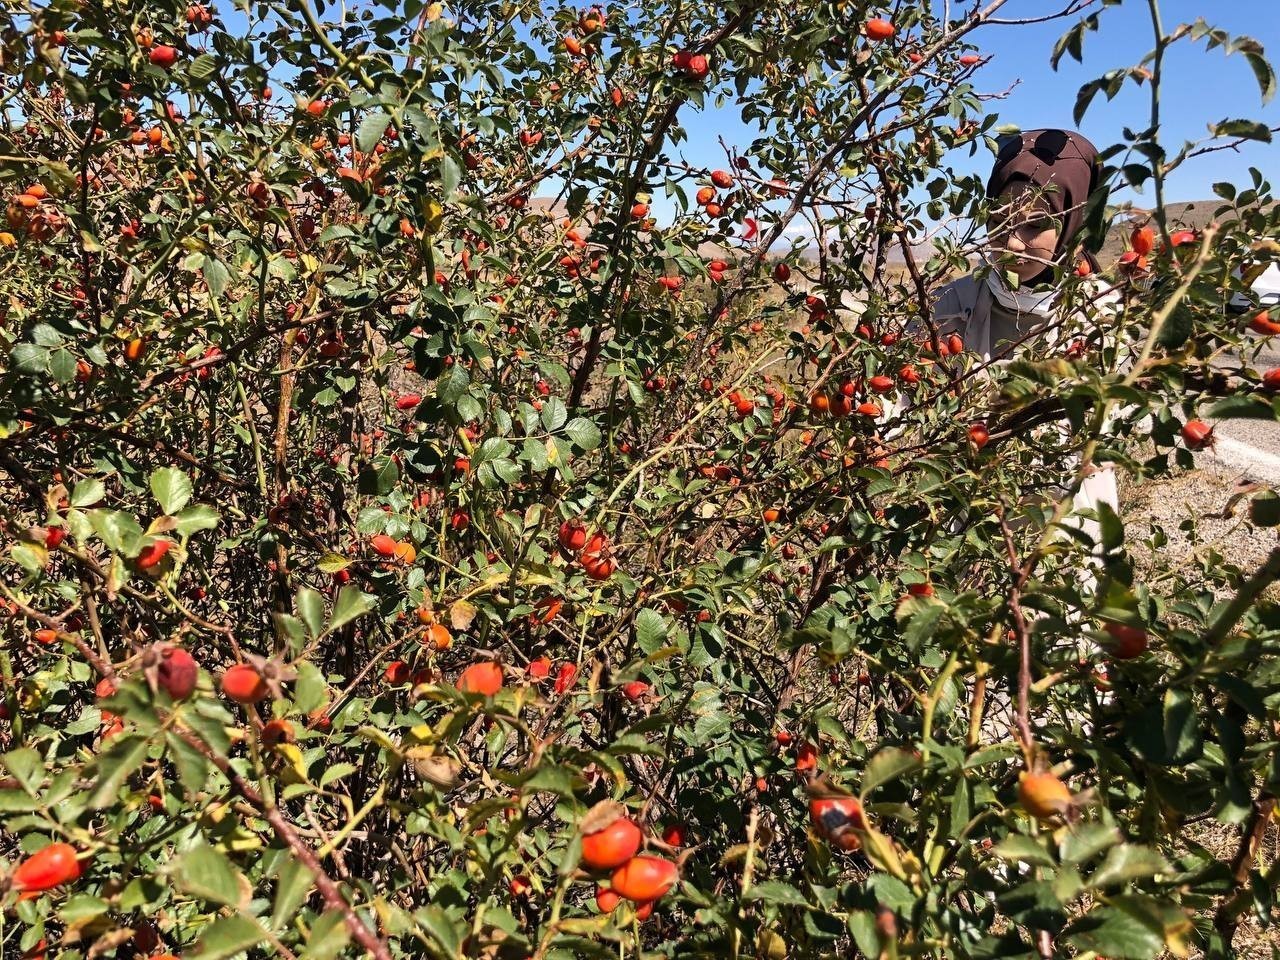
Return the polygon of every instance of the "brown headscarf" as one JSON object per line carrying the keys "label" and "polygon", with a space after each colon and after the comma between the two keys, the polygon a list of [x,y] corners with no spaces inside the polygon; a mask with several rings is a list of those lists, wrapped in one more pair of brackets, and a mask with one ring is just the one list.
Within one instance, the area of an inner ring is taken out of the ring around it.
{"label": "brown headscarf", "polygon": [[[1086,202],[1100,185],[1102,164],[1095,147],[1078,132],[1053,129],[1038,129],[1012,135],[1002,141],[986,190],[988,199],[995,200],[1011,182],[1025,181],[1042,188],[1053,186],[1044,195],[1055,214],[1061,218],[1062,225],[1054,260],[1061,263],[1064,253],[1074,250],[1086,218]],[[1028,282],[1031,286],[1052,280],[1053,267],[1048,268]],[[1085,250],[1084,255],[1095,270],[1099,267],[1091,253]]]}

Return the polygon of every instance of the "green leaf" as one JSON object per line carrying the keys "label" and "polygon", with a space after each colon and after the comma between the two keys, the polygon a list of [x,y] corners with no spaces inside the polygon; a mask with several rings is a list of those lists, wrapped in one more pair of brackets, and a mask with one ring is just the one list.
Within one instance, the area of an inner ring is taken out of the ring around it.
{"label": "green leaf", "polygon": [[1244,119],[1229,119],[1220,122],[1213,126],[1212,132],[1215,137],[1238,138],[1268,143],[1272,141],[1271,131],[1265,123]]}
{"label": "green leaf", "polygon": [[205,255],[202,273],[206,284],[212,297],[219,297],[225,292],[230,276],[228,269],[221,261],[210,255]]}
{"label": "green leaf", "polygon": [[252,887],[225,855],[202,840],[177,858],[166,870],[173,883],[184,892],[204,900],[238,909],[246,907],[252,896]]}
{"label": "green leaf", "polygon": [[1066,940],[1079,951],[1092,950],[1103,956],[1128,960],[1152,960],[1161,953],[1166,943],[1162,931],[1129,912],[1110,906],[1101,906],[1093,910],[1071,925],[1066,932]]}
{"label": "green leaf", "polygon": [[324,705],[328,696],[328,685],[323,673],[316,665],[309,661],[302,661],[297,664],[297,678],[294,688],[294,704],[302,713],[310,713]]}
{"label": "green leaf", "polygon": [[106,546],[114,552],[130,557],[136,556],[140,549],[144,531],[133,516],[117,510],[97,509],[88,512],[87,516],[94,531]]}
{"label": "green leaf", "polygon": [[163,467],[154,470],[150,478],[150,488],[162,511],[167,515],[177,514],[190,500],[193,493],[193,487],[190,478],[182,471],[173,467]]}
{"label": "green leaf", "polygon": [[461,181],[461,167],[453,156],[446,154],[441,161],[441,180],[443,195],[442,199],[447,200],[456,192]]}
{"label": "green leaf", "polygon": [[282,858],[277,880],[275,899],[269,924],[270,928],[277,931],[290,922],[306,898],[314,883],[314,877],[308,868],[295,858],[291,857]]}
{"label": "green leaf", "polygon": [[772,903],[778,903],[803,907],[808,905],[808,898],[793,886],[779,881],[768,880],[752,887],[743,898],[747,900],[757,900]]}
{"label": "green leaf", "polygon": [[1208,410],[1207,416],[1212,419],[1249,418],[1258,418],[1270,421],[1275,419],[1275,413],[1270,403],[1261,397],[1249,394],[1237,394],[1224,398]]}
{"label": "green leaf", "polygon": [[893,781],[910,772],[920,768],[922,762],[913,754],[895,747],[886,747],[877,752],[868,763],[862,778],[860,789],[861,796],[865,797],[877,787]]}
{"label": "green leaf", "polygon": [[210,53],[203,53],[191,61],[187,68],[187,73],[190,78],[197,80],[205,80],[214,75],[219,70],[219,60]]}
{"label": "green leaf", "polygon": [[332,960],[339,955],[348,943],[350,935],[344,921],[343,912],[336,910],[328,910],[312,926],[305,951],[300,956],[301,960]]}
{"label": "green leaf", "polygon": [[334,764],[331,764],[324,767],[319,786],[326,787],[339,780],[354,773],[358,768],[354,765],[349,763],[342,762]]}
{"label": "green leaf", "polygon": [[483,463],[509,457],[513,449],[510,443],[502,437],[489,437],[484,440],[471,458],[473,466],[477,466]]}
{"label": "green leaf", "polygon": [[1191,693],[1182,689],[1169,689],[1164,695],[1163,723],[1164,741],[1167,755],[1171,764],[1186,764],[1199,758],[1203,752],[1203,740],[1199,721]]}
{"label": "green leaf", "polygon": [[909,614],[909,618],[902,632],[902,638],[908,649],[914,653],[928,640],[932,637],[946,611],[946,606],[937,600],[921,598],[913,598],[900,606],[902,611]]}
{"label": "green leaf", "polygon": [[20,372],[35,374],[46,374],[49,370],[49,348],[30,343],[19,343],[13,347],[9,354],[9,359],[14,369]]}
{"label": "green leaf", "polygon": [[1052,855],[1039,843],[1031,837],[1019,834],[1010,834],[993,848],[992,853],[999,858],[1010,861],[1027,863],[1035,865],[1051,866],[1055,863]]}
{"label": "green leaf", "polygon": [[182,786],[188,793],[195,794],[204,789],[209,773],[210,763],[204,755],[176,734],[170,732],[166,736],[169,757],[173,762]]}
{"label": "green leaf", "polygon": [[540,413],[540,419],[545,429],[550,432],[555,432],[565,425],[568,419],[568,412],[565,404],[559,397],[552,397],[544,402],[544,406]]}
{"label": "green leaf", "polygon": [[1069,53],[1078,62],[1082,62],[1082,49],[1083,35],[1088,23],[1087,19],[1083,19],[1061,36],[1056,43],[1052,53],[1050,62],[1052,70],[1057,71],[1062,57],[1065,53]]}
{"label": "green leaf", "polygon": [[298,589],[295,595],[295,607],[312,638],[320,635],[323,629],[325,612],[323,597],[315,590],[305,587]]}
{"label": "green leaf", "polygon": [[359,125],[357,132],[357,144],[361,152],[368,153],[372,151],[385,132],[392,118],[386,113],[379,110],[365,115]]}
{"label": "green leaf", "polygon": [[664,645],[668,634],[668,626],[664,618],[657,612],[649,608],[644,608],[635,616],[635,626],[637,642],[643,652],[648,655],[653,653]]}
{"label": "green leaf", "polygon": [[11,558],[30,574],[35,575],[45,568],[49,559],[49,551],[41,544],[22,542],[16,542],[11,545],[10,552]]}
{"label": "green leaf", "polygon": [[360,493],[373,496],[381,496],[390,493],[395,487],[399,481],[400,475],[399,467],[392,458],[387,457],[379,464],[372,464],[361,471],[358,478],[358,489]]}
{"label": "green leaf", "polygon": [[879,957],[882,952],[882,945],[875,914],[870,911],[864,910],[850,911],[848,919],[848,928],[861,955],[868,957]]}
{"label": "green leaf", "polygon": [[1264,55],[1260,52],[1247,51],[1245,56],[1254,73],[1259,86],[1262,101],[1264,105],[1270,102],[1276,94],[1277,84],[1275,71]]}
{"label": "green leaf", "polygon": [[197,942],[195,953],[183,955],[193,960],[226,960],[250,949],[267,938],[266,933],[256,921],[242,914],[218,919],[206,927]]}
{"label": "green leaf", "polygon": [[96,478],[81,481],[76,484],[71,493],[69,500],[70,506],[80,508],[91,506],[101,501],[105,496],[105,488],[102,482]]}
{"label": "green leaf", "polygon": [[1096,888],[1102,888],[1169,871],[1168,864],[1158,852],[1147,847],[1128,844],[1122,844],[1111,849],[1103,863],[1089,880],[1090,885]]}
{"label": "green leaf", "polygon": [[354,584],[349,584],[342,587],[335,604],[332,617],[324,633],[329,634],[339,629],[346,624],[366,614],[376,606],[376,597],[364,593]]}
{"label": "green leaf", "polygon": [[585,452],[593,451],[600,446],[602,439],[601,433],[597,426],[589,419],[578,417],[567,422],[564,428],[565,432],[576,446]]}
{"label": "green leaf", "polygon": [[175,529],[181,536],[187,536],[199,530],[214,529],[218,526],[220,519],[219,512],[211,506],[204,504],[194,504],[179,512],[175,517],[176,523]]}
{"label": "green leaf", "polygon": [[553,793],[566,798],[573,797],[576,784],[573,772],[566,767],[552,764],[542,764],[530,777],[521,784],[522,789],[529,792],[542,791]]}
{"label": "green leaf", "polygon": [[100,898],[84,894],[74,894],[69,897],[58,912],[63,921],[69,924],[81,925],[87,921],[105,914],[111,909],[110,904]]}
{"label": "green leaf", "polygon": [[13,778],[17,780],[21,787],[30,794],[35,794],[44,776],[44,769],[39,752],[29,748],[19,748],[0,755],[0,762]]}
{"label": "green leaf", "polygon": [[1110,504],[1101,500],[1096,506],[1101,534],[1102,544],[1107,551],[1114,551],[1120,549],[1125,541],[1125,531],[1123,522]]}
{"label": "green leaf", "polygon": [[1080,125],[1090,104],[1098,92],[1102,89],[1101,81],[1095,80],[1083,85],[1078,92],[1076,101],[1073,111],[1073,116],[1076,126]]}
{"label": "green leaf", "polygon": [[1185,302],[1178,302],[1159,333],[1158,341],[1159,345],[1168,349],[1176,349],[1182,346],[1194,333],[1195,321],[1194,315]]}
{"label": "green leaf", "polygon": [[60,348],[50,351],[48,366],[50,374],[57,383],[63,384],[70,383],[75,377],[77,370],[76,358],[68,350]]}
{"label": "green leaf", "polygon": [[1081,824],[1069,832],[1063,837],[1060,848],[1060,855],[1063,861],[1069,863],[1083,863],[1092,859],[1105,850],[1122,841],[1122,835],[1115,827],[1102,823]]}
{"label": "green leaf", "polygon": [[[462,935],[449,917],[441,907],[431,904],[415,913],[414,918],[431,938],[435,941],[446,955],[452,957],[461,955],[462,945]],[[575,865],[577,860],[575,855],[574,860]]]}
{"label": "green leaf", "polygon": [[97,779],[88,803],[91,808],[102,809],[120,801],[121,789],[125,781],[144,762],[150,742],[146,736],[124,733],[111,739],[107,748],[99,757],[96,764]]}

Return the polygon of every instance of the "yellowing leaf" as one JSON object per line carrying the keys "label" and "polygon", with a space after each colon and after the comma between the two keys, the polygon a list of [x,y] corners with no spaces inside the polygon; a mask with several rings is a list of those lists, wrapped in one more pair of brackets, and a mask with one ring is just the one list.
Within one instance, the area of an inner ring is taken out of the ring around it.
{"label": "yellowing leaf", "polygon": [[450,606],[449,612],[451,625],[454,630],[463,631],[469,629],[477,614],[477,607],[465,600],[459,599]]}
{"label": "yellowing leaf", "polygon": [[425,235],[433,235],[439,232],[443,223],[443,208],[439,201],[434,199],[427,199],[422,205],[422,230]]}

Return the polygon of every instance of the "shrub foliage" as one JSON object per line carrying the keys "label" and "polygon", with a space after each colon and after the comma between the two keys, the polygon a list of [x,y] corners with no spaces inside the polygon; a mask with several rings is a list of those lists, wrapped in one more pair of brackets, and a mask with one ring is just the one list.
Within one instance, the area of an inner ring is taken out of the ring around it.
{"label": "shrub foliage", "polygon": [[[980,181],[949,166],[957,148],[983,160],[1001,129],[980,86],[981,38],[1005,7],[899,1],[636,3],[602,10],[499,0],[370,4],[15,1],[4,4],[3,287],[0,372],[2,774],[5,956],[703,957],[1228,955],[1239,924],[1270,916],[1277,871],[1255,861],[1276,790],[1280,553],[1247,570],[1210,545],[1179,560],[1160,526],[1136,531],[1105,506],[1083,526],[1069,521],[1072,496],[1092,466],[1109,461],[1135,482],[1193,465],[1201,416],[1277,416],[1269,380],[1252,359],[1276,318],[1224,307],[1277,252],[1280,219],[1266,180],[1220,185],[1210,226],[1188,231],[1166,214],[1163,177],[1206,150],[1270,134],[1249,120],[1223,121],[1202,144],[1162,144],[1158,112],[1165,49],[1219,46],[1253,69],[1265,101],[1276,82],[1258,43],[1199,24],[1156,28],[1149,56],[1083,87],[1076,112],[1136,84],[1152,106],[1104,153],[1109,184],[1143,189],[1154,232],[1099,278],[1068,275],[1056,318],[1008,364],[985,365],[929,316],[932,289],[967,268],[986,206]],[[713,104],[738,113],[748,133],[713,171],[687,164],[680,145]],[[1064,4],[1059,57],[1078,57],[1118,1]],[[1227,506],[1242,527],[1280,522],[1274,493],[1252,487]],[[1097,248],[1121,209],[1098,201],[1085,240]],[[817,259],[778,247],[806,224]]]}

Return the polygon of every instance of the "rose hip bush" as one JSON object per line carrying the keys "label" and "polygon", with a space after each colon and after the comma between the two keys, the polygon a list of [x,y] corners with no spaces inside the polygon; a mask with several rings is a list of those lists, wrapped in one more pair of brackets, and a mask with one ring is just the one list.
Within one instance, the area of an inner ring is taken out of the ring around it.
{"label": "rose hip bush", "polygon": [[[1085,473],[1108,460],[1137,481],[1191,465],[1212,440],[1209,417],[1275,416],[1277,379],[1253,360],[1280,317],[1224,308],[1276,254],[1280,220],[1266,179],[1220,185],[1210,226],[1176,223],[1164,206],[1163,176],[1203,151],[1270,134],[1240,118],[1177,150],[1159,139],[1160,76],[1168,47],[1224,47],[1270,98],[1275,80],[1259,44],[1205,25],[1159,26],[1147,58],[1085,86],[1077,110],[1132,83],[1151,91],[1151,112],[1105,153],[1107,181],[1156,205],[1102,276],[1117,292],[1101,310],[1096,277],[1068,276],[1053,328],[1005,367],[987,367],[930,317],[930,290],[967,267],[986,205],[980,181],[947,165],[956,147],[982,165],[999,131],[978,83],[999,0],[937,20],[938,4],[862,0],[585,7],[503,2],[424,4],[16,2],[5,4],[0,461],[4,498],[0,898],[5,956],[121,957],[1058,956],[1229,955],[1239,925],[1269,918],[1279,869],[1256,859],[1280,786],[1277,553],[1254,570],[1209,547],[1179,562],[1160,527],[1140,532],[1100,507],[1096,540],[1064,514]],[[757,132],[708,170],[685,162],[680,143],[717,103]],[[1108,3],[1064,3],[1058,57],[1083,55]],[[1275,493],[1251,488],[1225,506],[1242,526],[1278,523]],[[808,223],[818,256],[777,255],[787,230]],[[1085,242],[1097,250],[1119,207],[1091,206]],[[927,261],[909,241],[936,230]]]}

